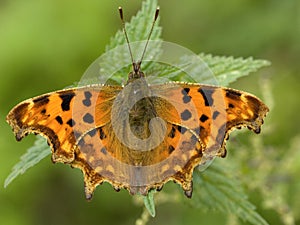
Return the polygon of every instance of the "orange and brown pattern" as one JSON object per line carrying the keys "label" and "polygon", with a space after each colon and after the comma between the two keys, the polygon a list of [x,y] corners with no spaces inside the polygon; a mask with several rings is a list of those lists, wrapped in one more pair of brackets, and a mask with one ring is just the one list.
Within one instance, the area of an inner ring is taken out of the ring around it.
{"label": "orange and brown pattern", "polygon": [[258,134],[268,109],[263,102],[253,95],[233,89],[192,83],[184,83],[176,82],[150,86],[139,69],[131,73],[126,86],[93,85],[63,90],[42,95],[22,102],[12,109],[7,116],[7,121],[12,127],[18,142],[28,133],[38,133],[46,137],[52,150],[52,162],[61,162],[81,169],[84,175],[86,198],[90,199],[97,185],[108,182],[117,190],[125,188],[132,194],[139,193],[145,195],[152,189],[161,190],[164,184],[171,180],[181,185],[187,198],[192,196],[192,176],[194,168],[203,162],[204,157],[226,156],[225,144],[230,132],[235,128],[246,127]]}

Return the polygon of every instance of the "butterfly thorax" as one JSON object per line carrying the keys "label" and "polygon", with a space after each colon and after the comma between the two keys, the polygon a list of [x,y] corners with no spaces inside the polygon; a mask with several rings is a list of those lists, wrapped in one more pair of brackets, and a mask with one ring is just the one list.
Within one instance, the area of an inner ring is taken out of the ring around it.
{"label": "butterfly thorax", "polygon": [[162,148],[157,148],[158,144],[162,142],[166,134],[165,123],[164,121],[158,121],[159,116],[155,107],[155,103],[159,97],[155,93],[152,87],[147,81],[143,72],[140,71],[140,63],[133,63],[133,71],[129,73],[127,82],[120,93],[116,97],[113,104],[112,111],[112,118],[111,123],[108,127],[108,131],[110,135],[110,141],[107,142],[107,148],[115,158],[127,164],[138,166],[148,165],[161,161],[164,156],[160,157],[159,154]]}
{"label": "butterfly thorax", "polygon": [[[124,107],[123,110],[125,110],[124,115],[128,114],[129,120],[130,130],[137,138],[142,139],[147,139],[150,135],[149,124],[151,119],[152,119],[158,116],[153,105],[153,97],[149,86],[142,72],[138,71],[139,72],[131,72],[129,75],[130,79],[128,79],[128,83],[125,87],[126,90],[123,91],[124,95],[122,100],[129,107]],[[126,118],[123,117],[125,121]]]}
{"label": "butterfly thorax", "polygon": [[128,79],[123,92],[122,100],[120,100],[130,107],[124,107],[120,110],[125,111],[121,114],[129,115],[129,123],[131,132],[138,138],[143,139],[148,138],[150,134],[149,123],[152,118],[156,117],[156,113],[153,107],[151,96],[151,91],[147,82],[144,74],[140,69],[141,65],[141,61],[133,62],[132,67],[133,65],[133,70],[128,75]]}

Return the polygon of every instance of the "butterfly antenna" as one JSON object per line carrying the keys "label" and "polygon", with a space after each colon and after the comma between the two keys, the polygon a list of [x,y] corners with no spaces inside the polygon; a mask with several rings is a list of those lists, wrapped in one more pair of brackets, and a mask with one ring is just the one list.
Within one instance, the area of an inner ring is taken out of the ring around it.
{"label": "butterfly antenna", "polygon": [[154,28],[154,26],[157,20],[159,13],[160,10],[159,7],[157,7],[155,13],[155,14],[151,28],[151,29],[148,36],[147,41],[142,54],[141,58],[139,62],[141,65],[141,63],[143,60],[148,44]]}
{"label": "butterfly antenna", "polygon": [[134,61],[131,48],[130,46],[128,37],[126,29],[124,20],[122,7],[117,8],[119,9],[120,18],[122,23],[123,29],[124,34],[125,36],[129,51],[132,63],[134,64]]}

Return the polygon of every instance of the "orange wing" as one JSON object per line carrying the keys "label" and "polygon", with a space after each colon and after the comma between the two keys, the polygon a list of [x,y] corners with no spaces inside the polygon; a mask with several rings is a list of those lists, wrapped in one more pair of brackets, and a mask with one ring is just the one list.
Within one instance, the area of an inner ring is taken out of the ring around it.
{"label": "orange wing", "polygon": [[[148,110],[153,111],[153,115],[164,120],[166,129],[161,143],[155,147],[147,148],[141,151],[126,146],[116,134],[113,126],[124,131],[126,119],[120,118],[120,124],[113,124],[111,120],[113,104],[125,103],[119,109],[127,111],[126,103],[131,99],[130,93],[124,94],[120,86],[102,86],[98,85],[59,91],[40,96],[23,102],[16,106],[7,116],[7,120],[14,130],[17,140],[21,140],[29,132],[39,133],[47,137],[52,149],[52,161],[67,163],[82,170],[84,174],[86,198],[90,199],[96,186],[104,181],[111,183],[115,189],[126,188],[133,194],[140,193],[146,195],[150,189],[160,189],[169,180],[175,181],[181,185],[187,197],[191,197],[192,191],[192,174],[195,167],[216,156],[226,156],[225,143],[230,131],[234,128],[245,126],[258,133],[268,109],[258,98],[247,93],[231,89],[196,84],[176,83],[150,86],[151,98],[143,103],[146,107],[134,112],[143,115]],[[124,138],[135,144],[132,134],[121,132]],[[160,125],[155,125],[151,132],[162,134]],[[116,97],[120,93],[121,101],[115,101]],[[147,122],[142,115],[140,119]],[[134,132],[139,133],[139,129]]]}
{"label": "orange wing", "polygon": [[[18,141],[20,141],[23,137],[29,133],[39,133],[47,138],[52,150],[52,158],[53,162],[71,163],[74,159],[74,153],[77,143],[81,136],[89,130],[107,123],[110,119],[110,113],[111,105],[115,97],[122,88],[117,86],[110,86],[94,85],[79,88],[67,89],[42,95],[22,102],[12,109],[7,116],[7,121],[12,127]],[[93,115],[101,115],[96,118]]]}
{"label": "orange wing", "polygon": [[154,95],[159,96],[155,102],[155,109],[159,116],[172,126],[172,130],[178,132],[173,134],[169,133],[169,138],[168,143],[173,143],[174,150],[170,156],[174,163],[170,165],[170,168],[178,167],[178,162],[185,160],[185,165],[180,164],[180,169],[175,174],[170,178],[179,183],[185,191],[186,196],[191,198],[192,188],[192,174],[195,167],[199,165],[203,165],[211,160],[216,156],[226,157],[226,152],[225,145],[231,131],[235,128],[240,128],[244,126],[258,134],[264,118],[269,109],[263,102],[253,95],[233,89],[196,84],[181,83],[177,82],[152,87]]}
{"label": "orange wing", "polygon": [[175,82],[160,86],[154,86],[154,92],[169,102],[169,105],[174,105],[173,109],[169,106],[167,111],[158,103],[155,109],[163,119],[173,124],[180,125],[199,137],[199,139],[204,147],[203,152],[209,152],[222,157],[226,156],[225,144],[231,130],[235,128],[240,128],[245,126],[256,133],[260,133],[260,128],[263,123],[263,120],[269,110],[267,106],[258,98],[248,93],[229,88],[197,84]]}

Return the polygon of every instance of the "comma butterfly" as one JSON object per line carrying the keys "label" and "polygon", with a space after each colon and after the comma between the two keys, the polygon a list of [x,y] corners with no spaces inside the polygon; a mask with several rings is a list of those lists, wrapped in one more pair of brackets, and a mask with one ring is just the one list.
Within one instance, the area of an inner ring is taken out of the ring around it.
{"label": "comma butterfly", "polygon": [[[246,127],[258,134],[268,108],[261,100],[250,94],[229,88],[193,83],[173,82],[151,85],[146,81],[144,73],[140,70],[142,60],[136,62],[132,60],[133,71],[129,73],[127,83],[123,86],[98,84],[61,90],[39,96],[23,101],[12,109],[7,116],[7,121],[12,127],[18,142],[28,133],[37,133],[46,137],[52,151],[52,161],[68,164],[82,170],[84,177],[86,198],[90,199],[97,185],[108,182],[117,190],[125,188],[132,194],[138,193],[145,195],[152,189],[160,190],[165,183],[172,180],[181,185],[187,197],[192,197],[192,176],[194,168],[208,159],[216,156],[225,157],[226,153],[225,144],[230,132],[235,128]],[[126,32],[121,8],[119,8],[125,34],[131,57],[132,56]],[[159,11],[157,8],[151,32],[150,36]]]}

